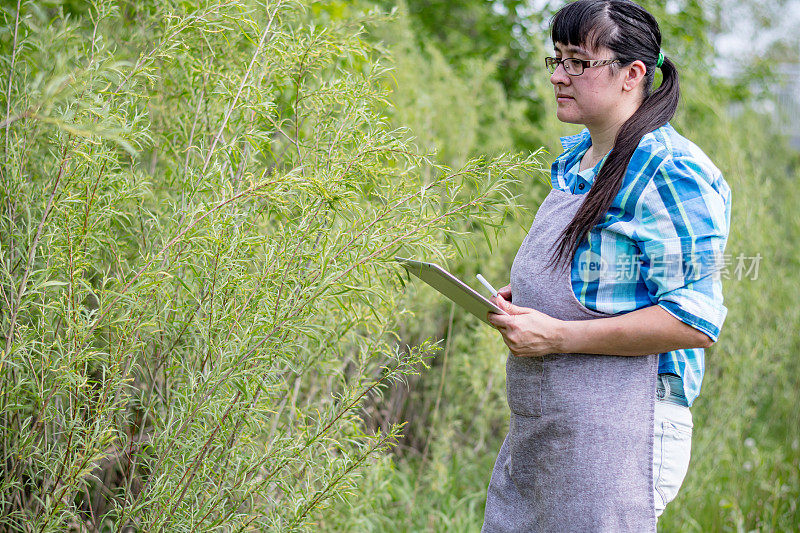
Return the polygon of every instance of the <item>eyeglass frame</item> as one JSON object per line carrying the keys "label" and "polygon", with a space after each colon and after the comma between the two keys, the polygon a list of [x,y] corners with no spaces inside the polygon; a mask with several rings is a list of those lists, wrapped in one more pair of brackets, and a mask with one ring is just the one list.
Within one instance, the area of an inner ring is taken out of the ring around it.
{"label": "eyeglass frame", "polygon": [[[582,71],[578,74],[573,74],[568,71],[566,65],[564,65],[564,69],[567,74],[571,76],[579,76],[584,73],[586,68],[609,65],[621,61],[617,59],[609,60],[611,59],[603,60],[596,59],[594,60],[586,60],[575,58],[567,58],[559,59],[555,57],[549,56],[545,58],[545,67],[552,75],[557,69],[559,64],[563,64],[567,61],[577,62],[581,65]],[[551,71],[551,64],[554,65]]]}

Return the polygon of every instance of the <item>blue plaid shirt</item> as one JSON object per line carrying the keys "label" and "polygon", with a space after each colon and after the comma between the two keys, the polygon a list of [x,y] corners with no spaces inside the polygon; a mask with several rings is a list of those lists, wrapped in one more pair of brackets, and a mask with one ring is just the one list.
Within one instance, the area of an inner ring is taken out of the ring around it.
{"label": "blue plaid shirt", "polygon": [[[576,251],[571,272],[572,288],[579,302],[589,309],[612,314],[621,314],[656,304],[680,320],[703,332],[716,342],[727,311],[723,301],[720,267],[729,232],[731,209],[731,190],[718,169],[702,151],[668,124],[643,136],[630,161],[620,189],[604,218],[590,230]],[[605,158],[593,168],[579,173],[580,160],[592,143],[588,129],[584,129],[580,134],[560,138],[565,151],[551,165],[551,182],[553,187],[576,195],[588,192]],[[659,353],[659,372],[673,372],[681,377],[688,404],[692,404],[699,393],[704,372],[704,350],[699,348]]]}

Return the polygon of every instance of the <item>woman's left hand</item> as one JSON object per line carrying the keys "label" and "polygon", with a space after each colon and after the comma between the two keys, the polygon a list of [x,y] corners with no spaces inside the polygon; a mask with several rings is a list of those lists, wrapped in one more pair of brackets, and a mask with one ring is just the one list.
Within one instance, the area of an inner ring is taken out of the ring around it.
{"label": "woman's left hand", "polygon": [[565,322],[549,316],[534,309],[517,306],[507,302],[502,296],[492,297],[491,301],[509,314],[505,315],[489,312],[488,319],[501,333],[506,344],[513,355],[525,357],[539,357],[552,353],[559,353],[563,338],[563,327]]}

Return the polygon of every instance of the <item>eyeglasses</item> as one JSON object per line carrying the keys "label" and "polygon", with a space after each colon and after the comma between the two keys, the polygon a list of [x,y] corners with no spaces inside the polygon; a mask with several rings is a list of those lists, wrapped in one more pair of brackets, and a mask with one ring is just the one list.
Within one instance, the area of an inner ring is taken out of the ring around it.
{"label": "eyeglasses", "polygon": [[545,65],[547,69],[551,74],[554,73],[560,63],[564,65],[565,72],[572,76],[578,76],[582,74],[586,68],[608,65],[614,63],[619,62],[619,60],[585,60],[573,58],[558,59],[554,57],[545,57]]}

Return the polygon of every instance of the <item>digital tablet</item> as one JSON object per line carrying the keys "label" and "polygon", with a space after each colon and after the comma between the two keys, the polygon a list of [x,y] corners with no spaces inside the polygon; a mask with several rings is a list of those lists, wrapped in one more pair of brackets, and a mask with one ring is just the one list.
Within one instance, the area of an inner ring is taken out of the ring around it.
{"label": "digital tablet", "polygon": [[395,260],[402,264],[410,273],[422,280],[452,301],[471,313],[484,322],[491,325],[487,319],[487,312],[492,311],[502,315],[507,313],[459,279],[435,263],[424,262],[395,256]]}

